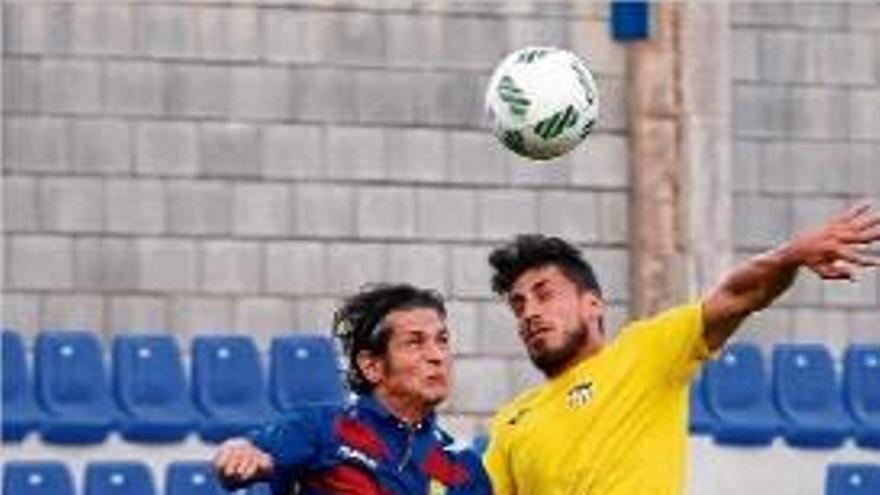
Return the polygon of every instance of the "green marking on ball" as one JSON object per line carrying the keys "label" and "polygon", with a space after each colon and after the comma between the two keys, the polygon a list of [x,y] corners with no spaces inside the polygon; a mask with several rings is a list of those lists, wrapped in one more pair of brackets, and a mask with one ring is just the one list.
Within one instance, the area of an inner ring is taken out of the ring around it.
{"label": "green marking on ball", "polygon": [[540,59],[550,53],[550,50],[546,49],[534,49],[532,50],[524,51],[519,54],[516,61],[519,63],[524,63],[528,64]]}
{"label": "green marking on ball", "polygon": [[500,79],[497,90],[499,98],[508,105],[512,114],[519,116],[524,116],[530,104],[530,100],[524,96],[522,89],[518,87],[510,76],[506,75]]}
{"label": "green marking on ball", "polygon": [[549,140],[557,137],[567,129],[576,125],[579,119],[579,112],[570,104],[565,110],[557,112],[536,124],[534,130],[535,134],[545,140]]}
{"label": "green marking on ball", "polygon": [[581,139],[587,136],[592,130],[597,120],[593,119],[592,119],[585,124],[581,130],[580,135]]}
{"label": "green marking on ball", "polygon": [[591,105],[595,102],[595,95],[591,85],[589,83],[589,76],[585,72],[582,67],[577,64],[571,63],[571,68],[576,72],[578,80],[584,91],[587,102]]}
{"label": "green marking on ball", "polygon": [[512,130],[503,133],[502,140],[507,147],[518,154],[525,156],[527,155],[524,139],[520,131]]}

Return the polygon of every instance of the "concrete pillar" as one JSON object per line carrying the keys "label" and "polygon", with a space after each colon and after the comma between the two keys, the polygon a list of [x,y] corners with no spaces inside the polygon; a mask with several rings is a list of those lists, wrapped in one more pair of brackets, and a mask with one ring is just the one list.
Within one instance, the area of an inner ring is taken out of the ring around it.
{"label": "concrete pillar", "polygon": [[684,164],[687,180],[687,245],[685,266],[688,296],[693,297],[706,292],[719,281],[723,273],[733,263],[731,156],[732,124],[731,105],[732,97],[730,4],[726,2],[688,2],[682,10],[681,25],[681,81],[683,100],[683,113],[682,117]]}
{"label": "concrete pillar", "polygon": [[651,5],[654,22],[651,39],[631,44],[628,69],[630,105],[632,174],[631,233],[631,316],[642,317],[674,304],[682,293],[683,285],[682,241],[684,237],[683,197],[682,132],[680,120],[682,107],[678,70],[678,36],[681,4],[676,3],[656,3]]}
{"label": "concrete pillar", "polygon": [[642,317],[679,303],[704,291],[717,279],[730,260],[730,176],[729,171],[730,129],[728,46],[729,27],[726,3],[652,3],[653,26],[651,39],[631,44],[628,69],[630,113],[632,126],[631,285],[632,317]]}

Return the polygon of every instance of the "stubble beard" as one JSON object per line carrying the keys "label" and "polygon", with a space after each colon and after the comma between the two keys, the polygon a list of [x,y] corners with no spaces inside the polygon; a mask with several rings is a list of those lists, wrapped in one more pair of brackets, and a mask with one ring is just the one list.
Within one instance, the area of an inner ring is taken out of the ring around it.
{"label": "stubble beard", "polygon": [[545,348],[538,351],[531,349],[528,350],[532,363],[548,377],[555,376],[568,367],[587,343],[588,337],[588,329],[582,325],[575,328],[568,330],[564,333],[564,340],[562,344],[555,348]]}

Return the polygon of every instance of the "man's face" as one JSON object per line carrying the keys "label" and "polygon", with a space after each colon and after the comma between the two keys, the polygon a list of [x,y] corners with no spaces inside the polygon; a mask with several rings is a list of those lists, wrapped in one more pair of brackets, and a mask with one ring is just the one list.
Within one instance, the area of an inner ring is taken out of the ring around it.
{"label": "man's face", "polygon": [[603,306],[600,298],[594,292],[581,290],[554,265],[528,269],[517,278],[508,296],[508,302],[517,320],[519,334],[533,363],[547,375],[552,376],[563,370],[576,358],[586,351],[591,325],[600,332]]}
{"label": "man's face", "polygon": [[387,394],[409,402],[431,407],[438,405],[447,397],[450,389],[451,363],[449,343],[449,333],[445,323],[436,310],[425,308],[391,311],[384,320],[390,331],[390,336],[386,355],[377,364],[377,379],[373,382]]}

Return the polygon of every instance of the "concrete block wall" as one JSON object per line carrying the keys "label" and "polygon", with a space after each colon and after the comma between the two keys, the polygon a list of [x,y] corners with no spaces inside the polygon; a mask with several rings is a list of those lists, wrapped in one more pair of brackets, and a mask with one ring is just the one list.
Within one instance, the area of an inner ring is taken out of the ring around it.
{"label": "concrete block wall", "polygon": [[[829,214],[858,199],[866,198],[880,204],[880,6],[875,2],[737,2],[731,4],[733,28],[733,159],[734,215],[733,230],[737,254],[742,257],[780,241],[786,234],[815,224]],[[774,309],[766,311],[750,324],[751,330],[743,336],[767,346],[781,340],[822,342],[839,351],[849,342],[880,342],[880,276],[874,271],[854,283],[822,284],[813,275],[802,276],[792,292]]]}
{"label": "concrete block wall", "polygon": [[[508,316],[489,291],[485,258],[491,248],[517,232],[536,230],[564,235],[584,246],[598,268],[612,303],[611,329],[627,318],[629,154],[625,50],[609,38],[606,1],[549,0],[427,1],[313,0],[155,1],[13,0],[3,3],[3,324],[32,335],[42,328],[90,328],[106,336],[125,331],[171,330],[183,338],[209,331],[250,332],[264,345],[273,334],[288,330],[326,332],[335,303],[363,283],[378,280],[409,281],[437,288],[449,298],[459,381],[447,415],[460,431],[470,432],[496,405],[538,378],[520,351]],[[752,254],[854,197],[880,198],[880,8],[870,3],[732,3],[734,235],[739,257]],[[597,74],[602,100],[600,127],[587,143],[555,166],[531,166],[503,150],[486,131],[481,97],[493,65],[508,51],[529,44],[565,45],[584,57]],[[768,346],[779,340],[819,340],[839,348],[851,341],[877,341],[880,318],[876,275],[851,285],[825,286],[805,276],[781,305],[754,318],[745,337]]]}
{"label": "concrete block wall", "polygon": [[[327,332],[335,302],[367,281],[409,281],[439,289],[449,299],[459,386],[446,409],[455,425],[467,432],[498,405],[537,377],[520,350],[509,317],[489,290],[486,257],[491,247],[520,232],[537,230],[564,235],[585,247],[596,263],[612,298],[614,325],[627,316],[627,151],[624,49],[610,40],[605,2],[495,0],[482,2],[329,0],[166,1],[16,0],[3,2],[3,245],[4,249],[3,324],[31,335],[45,328],[94,329],[108,338],[116,332],[170,330],[186,339],[204,331],[250,332],[261,344],[283,331]],[[597,74],[602,97],[600,127],[586,145],[554,166],[527,164],[506,151],[487,133],[481,99],[492,68],[506,52],[531,43],[566,46],[584,57]]]}

